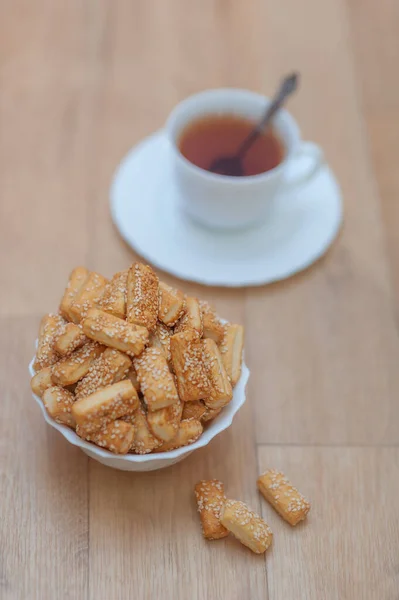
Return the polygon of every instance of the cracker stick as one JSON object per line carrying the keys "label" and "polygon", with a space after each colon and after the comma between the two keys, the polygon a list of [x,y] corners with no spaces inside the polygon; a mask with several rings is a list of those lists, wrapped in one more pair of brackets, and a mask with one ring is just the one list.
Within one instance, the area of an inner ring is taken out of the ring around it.
{"label": "cracker stick", "polygon": [[87,278],[75,296],[69,311],[74,323],[79,324],[86,315],[88,311],[91,307],[95,306],[104,293],[105,285],[107,284],[108,280],[98,273],[94,272],[90,272]]}
{"label": "cracker stick", "polygon": [[97,309],[93,308],[88,311],[86,318],[82,321],[82,327],[86,336],[103,344],[126,353],[130,356],[134,356],[140,354],[148,342],[148,330],[143,327],[131,324],[110,314]]}
{"label": "cracker stick", "polygon": [[60,314],[68,321],[72,321],[73,317],[70,311],[73,302],[77,294],[87,279],[89,272],[86,268],[82,267],[77,267],[71,272],[69,279],[68,284],[65,290],[64,295],[61,301],[59,309]]}
{"label": "cracker stick", "polygon": [[220,515],[226,501],[224,490],[224,484],[220,481],[215,479],[207,481],[201,481],[195,485],[195,494],[201,521],[203,534],[206,539],[211,540],[215,540],[223,538],[227,536],[230,532],[220,523]]}
{"label": "cracker stick", "polygon": [[72,413],[76,421],[84,435],[93,433],[101,429],[111,422],[125,415],[131,414],[137,409],[139,402],[137,394],[129,380],[124,380],[101,389],[90,395],[80,399],[75,402],[72,408]]}
{"label": "cracker stick", "polygon": [[204,398],[204,402],[207,407],[214,409],[221,408],[230,402],[233,396],[232,388],[228,377],[223,365],[221,355],[217,346],[213,339],[204,339],[203,341],[204,361],[208,378],[211,384],[211,389],[209,397]]}
{"label": "cracker stick", "polygon": [[202,399],[209,396],[211,389],[203,359],[203,353],[202,342],[195,331],[190,330],[176,334],[171,337],[171,345],[172,363],[175,374],[179,396],[183,401],[192,401]]}
{"label": "cracker stick", "polygon": [[177,434],[178,429],[182,414],[183,403],[180,400],[172,405],[153,412],[147,412],[147,419],[148,425],[154,436],[155,436],[160,440],[166,442],[172,440]]}
{"label": "cracker stick", "polygon": [[66,356],[70,354],[75,350],[79,348],[89,341],[83,332],[81,326],[74,323],[67,323],[65,327],[56,337],[54,341],[54,350],[61,356]]}
{"label": "cracker stick", "polygon": [[196,298],[185,296],[186,306],[186,311],[175,327],[175,333],[183,332],[189,330],[193,330],[197,332],[200,337],[203,335],[203,328],[202,315],[199,304],[198,300]]}
{"label": "cracker stick", "polygon": [[170,338],[172,334],[172,330],[167,327],[161,323],[157,323],[156,327],[154,329],[149,336],[149,342],[150,346],[156,347],[160,349],[163,353],[168,363],[171,359],[170,342]]}
{"label": "cracker stick", "polygon": [[86,375],[95,359],[105,350],[105,347],[90,341],[70,355],[56,363],[52,368],[52,379],[54,384],[64,386],[72,385]]}
{"label": "cracker stick", "polygon": [[206,414],[207,408],[201,400],[189,402],[184,402],[182,417],[182,419],[186,419],[193,418],[202,421],[202,417]]}
{"label": "cracker stick", "polygon": [[159,303],[158,278],[150,266],[139,263],[134,263],[129,270],[127,280],[127,321],[133,324],[145,327],[149,330],[153,330],[157,322]]}
{"label": "cracker stick", "polygon": [[173,377],[169,370],[166,360],[162,352],[157,348],[149,347],[137,358],[134,359],[134,366],[136,370],[140,388],[144,396],[145,403],[149,411],[154,411],[171,405],[177,403],[179,399]]}
{"label": "cracker stick", "polygon": [[216,408],[218,409],[206,407],[206,412],[202,415],[201,420],[201,422],[206,423],[211,421],[217,417],[221,412],[223,408]]}
{"label": "cracker stick", "polygon": [[134,440],[131,449],[134,453],[142,455],[150,453],[162,444],[150,431],[147,421],[146,414],[141,404],[134,413],[135,414],[122,418],[127,422],[132,424],[134,428]]}
{"label": "cracker stick", "polygon": [[58,361],[59,357],[53,347],[54,341],[56,337],[62,330],[65,325],[65,321],[60,315],[48,314],[43,317],[40,324],[36,357],[33,366],[35,372],[52,365]]}
{"label": "cracker stick", "polygon": [[158,449],[157,447],[157,452],[165,452],[185,446],[194,443],[201,435],[203,431],[203,428],[199,420],[192,419],[187,419],[180,422],[178,430],[176,437],[169,441],[163,443]]}
{"label": "cracker stick", "polygon": [[159,282],[159,308],[158,317],[161,322],[170,327],[175,325],[178,320],[182,317],[186,309],[186,305],[184,295],[180,290],[173,289],[172,287],[163,282]]}
{"label": "cracker stick", "polygon": [[45,390],[43,394],[43,403],[49,415],[58,423],[64,424],[75,429],[75,420],[71,412],[74,401],[74,395],[62,387],[54,386]]}
{"label": "cracker stick", "polygon": [[241,374],[242,355],[244,340],[244,330],[242,326],[233,324],[230,324],[225,326],[225,334],[220,349],[222,360],[233,387],[235,386],[240,378]]}
{"label": "cracker stick", "polygon": [[310,504],[294,486],[289,481],[283,473],[274,469],[270,469],[258,478],[257,483],[258,488],[264,497],[282,517],[286,521],[293,526],[297,525],[300,521],[305,519],[310,509]]}
{"label": "cracker stick", "polygon": [[97,304],[99,308],[105,312],[109,313],[119,318],[124,319],[126,316],[126,292],[128,271],[126,270],[121,272],[116,273],[106,285],[102,296]]}
{"label": "cracker stick", "polygon": [[118,382],[126,376],[131,364],[130,358],[125,354],[117,350],[111,348],[107,348],[91,365],[87,373],[78,383],[75,390],[76,400],[94,393],[99,389]]}
{"label": "cracker stick", "polygon": [[273,535],[269,527],[263,519],[248,508],[244,502],[232,500],[227,500],[221,512],[221,524],[227,529],[243,544],[249,548],[255,553],[260,554],[266,551],[269,547],[272,541]]}
{"label": "cracker stick", "polygon": [[134,438],[134,426],[122,420],[115,420],[96,432],[91,434],[86,434],[85,430],[83,430],[78,425],[75,432],[84,439],[91,442],[116,454],[126,454],[132,446]]}
{"label": "cracker stick", "polygon": [[52,367],[47,367],[37,372],[32,378],[31,381],[31,388],[34,393],[41,398],[46,390],[47,389],[54,386],[51,376],[52,371]]}
{"label": "cracker stick", "polygon": [[202,315],[203,325],[203,334],[204,338],[209,338],[214,340],[218,344],[222,343],[224,336],[224,326],[221,322],[214,309],[210,306],[208,302],[204,301],[200,301],[199,303]]}

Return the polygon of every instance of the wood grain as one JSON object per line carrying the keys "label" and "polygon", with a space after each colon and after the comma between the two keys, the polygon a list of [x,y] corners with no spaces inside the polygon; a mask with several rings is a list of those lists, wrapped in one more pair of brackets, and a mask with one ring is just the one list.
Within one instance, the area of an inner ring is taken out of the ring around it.
{"label": "wood grain", "polygon": [[[394,0],[356,2],[352,0],[219,1],[151,0],[144,2],[93,0],[50,1],[0,0],[0,378],[3,413],[0,422],[1,521],[0,526],[0,597],[7,600],[165,598],[335,599],[392,600],[397,596],[399,539],[397,522],[399,419],[399,340],[397,322],[399,283],[397,137],[395,125],[399,117],[399,88],[394,75],[399,47],[399,12]],[[168,282],[211,301],[225,318],[246,325],[246,359],[251,369],[248,401],[228,432],[178,466],[160,472],[138,475],[113,471],[89,460],[46,426],[30,395],[27,368],[41,314],[57,307],[69,271],[79,263],[109,275],[128,266],[137,256],[121,241],[109,217],[108,188],[118,160],[140,139],[162,126],[171,108],[187,95],[205,88],[224,86],[247,87],[270,95],[282,73],[295,69],[302,73],[302,90],[289,105],[305,136],[320,143],[342,186],[345,204],[344,229],[328,254],[310,270],[283,283],[257,289],[230,290],[203,287],[160,274]],[[231,538],[208,544],[202,539],[192,493],[193,484],[202,477],[218,477],[225,482],[227,493],[265,514],[275,533],[274,548],[264,557],[256,557]],[[270,465],[282,467],[314,502],[308,525],[291,531],[261,500],[254,485],[258,471]]]}
{"label": "wood grain", "polygon": [[84,598],[87,590],[88,548],[88,510],[87,457],[77,449],[70,446],[58,432],[46,426],[39,408],[31,397],[27,368],[34,351],[33,341],[37,333],[38,323],[37,316],[0,320],[2,339],[0,354],[0,382],[2,409],[2,417],[0,421],[0,457],[1,505],[2,517],[0,521],[0,597],[5,600],[58,597],[67,599]]}
{"label": "wood grain", "polygon": [[233,497],[241,497],[259,511],[259,501],[253,483],[256,477],[256,458],[251,435],[251,408],[247,406],[243,409],[230,430],[223,434],[208,447],[192,455],[179,465],[153,473],[134,474],[111,470],[93,462],[90,463],[90,598],[120,600],[131,597],[146,598],[172,597],[180,600],[210,598],[267,598],[265,565],[263,557],[255,557],[247,550],[228,538],[210,543],[203,540],[193,492],[195,483],[201,479],[222,478],[226,481],[226,492]]}
{"label": "wood grain", "polygon": [[269,599],[296,600],[301,597],[310,600],[360,599],[365,600],[392,600],[396,598],[399,587],[397,548],[399,536],[399,521],[394,499],[397,493],[397,483],[399,475],[399,448],[329,448],[273,447],[261,446],[258,451],[260,473],[271,467],[281,469],[311,503],[311,510],[307,520],[293,528],[280,518],[266,501],[262,499],[262,514],[274,532],[274,543],[267,560]]}
{"label": "wood grain", "polygon": [[[286,0],[268,12],[268,43],[284,47],[303,74],[303,87],[294,110],[304,124],[305,134],[320,141],[340,180],[345,202],[345,222],[343,231],[327,259],[304,275],[285,284],[251,292],[247,302],[247,322],[249,362],[253,368],[252,396],[256,406],[257,440],[262,442],[329,443],[386,443],[398,441],[397,428],[392,426],[399,414],[391,392],[399,385],[397,363],[399,350],[391,286],[387,267],[379,205],[367,150],[344,7],[341,2],[320,2],[309,0],[304,4]],[[260,321],[265,323],[267,334],[259,336]],[[320,59],[310,58],[316,51]]]}
{"label": "wood grain", "polygon": [[397,32],[399,27],[399,12],[397,3],[391,0],[382,0],[379,11],[373,10],[373,3],[369,0],[361,4],[352,0],[348,0],[348,13],[352,36],[352,45],[355,51],[357,78],[362,95],[362,101],[369,143],[369,149],[378,183],[382,217],[384,222],[390,264],[396,299],[399,293],[399,246],[397,232],[397,225],[399,217],[399,211],[396,199],[399,187],[399,180],[397,166],[397,158],[399,150],[399,141],[396,124],[399,114],[399,87],[395,76],[399,44]]}

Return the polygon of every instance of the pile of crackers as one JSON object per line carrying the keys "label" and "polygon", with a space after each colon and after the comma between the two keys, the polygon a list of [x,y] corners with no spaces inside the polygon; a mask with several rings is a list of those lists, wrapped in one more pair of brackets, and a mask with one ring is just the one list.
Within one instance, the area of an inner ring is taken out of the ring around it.
{"label": "pile of crackers", "polygon": [[164,452],[193,443],[200,437],[206,424],[216,417],[232,399],[234,387],[240,379],[244,333],[242,326],[223,322],[208,303],[186,295],[161,281],[150,266],[135,262],[129,269],[116,273],[110,280],[81,266],[72,271],[57,314],[48,314],[41,320],[34,368],[36,372],[31,382],[32,391],[41,398],[48,413],[55,421],[71,428],[83,439],[116,454]]}

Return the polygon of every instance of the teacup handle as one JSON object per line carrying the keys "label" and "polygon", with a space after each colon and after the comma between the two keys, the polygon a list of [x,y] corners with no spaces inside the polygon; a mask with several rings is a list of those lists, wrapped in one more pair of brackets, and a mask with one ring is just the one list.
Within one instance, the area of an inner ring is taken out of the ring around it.
{"label": "teacup handle", "polygon": [[308,182],[314,178],[325,164],[325,158],[322,149],[315,143],[307,141],[302,141],[299,150],[294,155],[291,160],[291,164],[295,164],[299,160],[304,157],[308,157],[312,159],[311,164],[300,173],[286,176],[285,187],[297,187],[297,186]]}

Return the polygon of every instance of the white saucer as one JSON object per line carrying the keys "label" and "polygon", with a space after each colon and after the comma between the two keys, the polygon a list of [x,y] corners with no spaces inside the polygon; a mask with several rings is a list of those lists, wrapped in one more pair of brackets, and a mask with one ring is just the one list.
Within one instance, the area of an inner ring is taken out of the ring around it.
{"label": "white saucer", "polygon": [[162,132],[157,132],[131,150],[118,167],[110,190],[112,219],[125,241],[144,258],[155,266],[182,279],[198,282],[206,285],[235,287],[264,284],[286,278],[308,267],[324,253],[335,238],[342,220],[342,205],[340,189],[330,168],[325,166],[311,182],[280,198],[273,214],[266,223],[255,229],[228,233],[206,229],[193,223],[178,211],[176,199],[177,192],[170,168],[171,159],[168,141]]}

